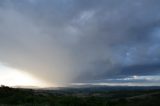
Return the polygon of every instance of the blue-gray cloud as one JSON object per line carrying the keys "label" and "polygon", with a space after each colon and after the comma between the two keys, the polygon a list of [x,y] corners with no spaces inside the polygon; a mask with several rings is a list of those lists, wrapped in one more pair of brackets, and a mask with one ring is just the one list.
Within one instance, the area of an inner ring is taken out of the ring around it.
{"label": "blue-gray cloud", "polygon": [[72,82],[81,82],[119,77],[126,77],[134,75],[150,75],[159,74],[160,64],[160,17],[159,13],[160,5],[160,0],[122,0],[124,1],[116,0],[40,0],[2,0],[0,6],[0,23],[1,21],[0,30],[0,61],[8,64],[14,67],[26,70],[51,82],[63,82],[67,81]]}

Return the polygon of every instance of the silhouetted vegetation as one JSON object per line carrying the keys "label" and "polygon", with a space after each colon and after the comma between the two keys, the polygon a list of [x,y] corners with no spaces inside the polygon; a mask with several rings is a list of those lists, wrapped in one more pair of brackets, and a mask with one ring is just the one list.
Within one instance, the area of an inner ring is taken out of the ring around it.
{"label": "silhouetted vegetation", "polygon": [[12,88],[5,86],[1,86],[0,89],[0,106],[48,106],[160,106],[160,90],[128,90],[122,91],[124,90],[114,91],[110,91],[106,90],[101,91],[97,90],[97,91],[82,90],[78,89],[60,90],[38,90],[26,89]]}

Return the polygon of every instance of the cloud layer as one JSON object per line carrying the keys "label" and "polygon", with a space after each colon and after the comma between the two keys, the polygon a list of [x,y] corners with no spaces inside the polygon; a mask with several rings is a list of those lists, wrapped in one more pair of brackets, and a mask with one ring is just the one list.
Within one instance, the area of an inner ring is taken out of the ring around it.
{"label": "cloud layer", "polygon": [[2,0],[0,4],[0,62],[8,64],[9,66],[24,70],[31,73],[36,76],[53,83],[58,82],[85,82],[89,81],[109,79],[117,77],[122,77],[124,78],[136,75],[154,75],[159,74],[160,64],[160,17],[159,13],[160,5],[160,0],[122,0],[124,1],[116,0],[60,0],[20,0]]}

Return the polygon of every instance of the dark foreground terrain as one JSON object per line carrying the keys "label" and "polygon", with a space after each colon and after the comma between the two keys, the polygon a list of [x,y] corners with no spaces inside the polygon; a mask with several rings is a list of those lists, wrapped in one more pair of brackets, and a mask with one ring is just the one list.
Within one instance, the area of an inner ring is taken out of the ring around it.
{"label": "dark foreground terrain", "polygon": [[160,106],[160,89],[156,87],[98,87],[78,88],[68,88],[56,90],[45,90],[39,89],[41,90],[24,89],[12,88],[4,86],[0,86],[0,106]]}

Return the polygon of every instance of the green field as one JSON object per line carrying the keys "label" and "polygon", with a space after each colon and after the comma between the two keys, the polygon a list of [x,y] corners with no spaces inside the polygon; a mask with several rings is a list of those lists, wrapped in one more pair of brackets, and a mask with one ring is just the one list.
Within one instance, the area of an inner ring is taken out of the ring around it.
{"label": "green field", "polygon": [[108,90],[102,89],[104,90],[78,89],[72,89],[62,90],[64,89],[58,90],[39,90],[25,89],[11,88],[9,87],[4,86],[0,87],[0,106],[160,106],[160,90],[156,90],[152,89],[153,90],[148,89],[144,90]]}

